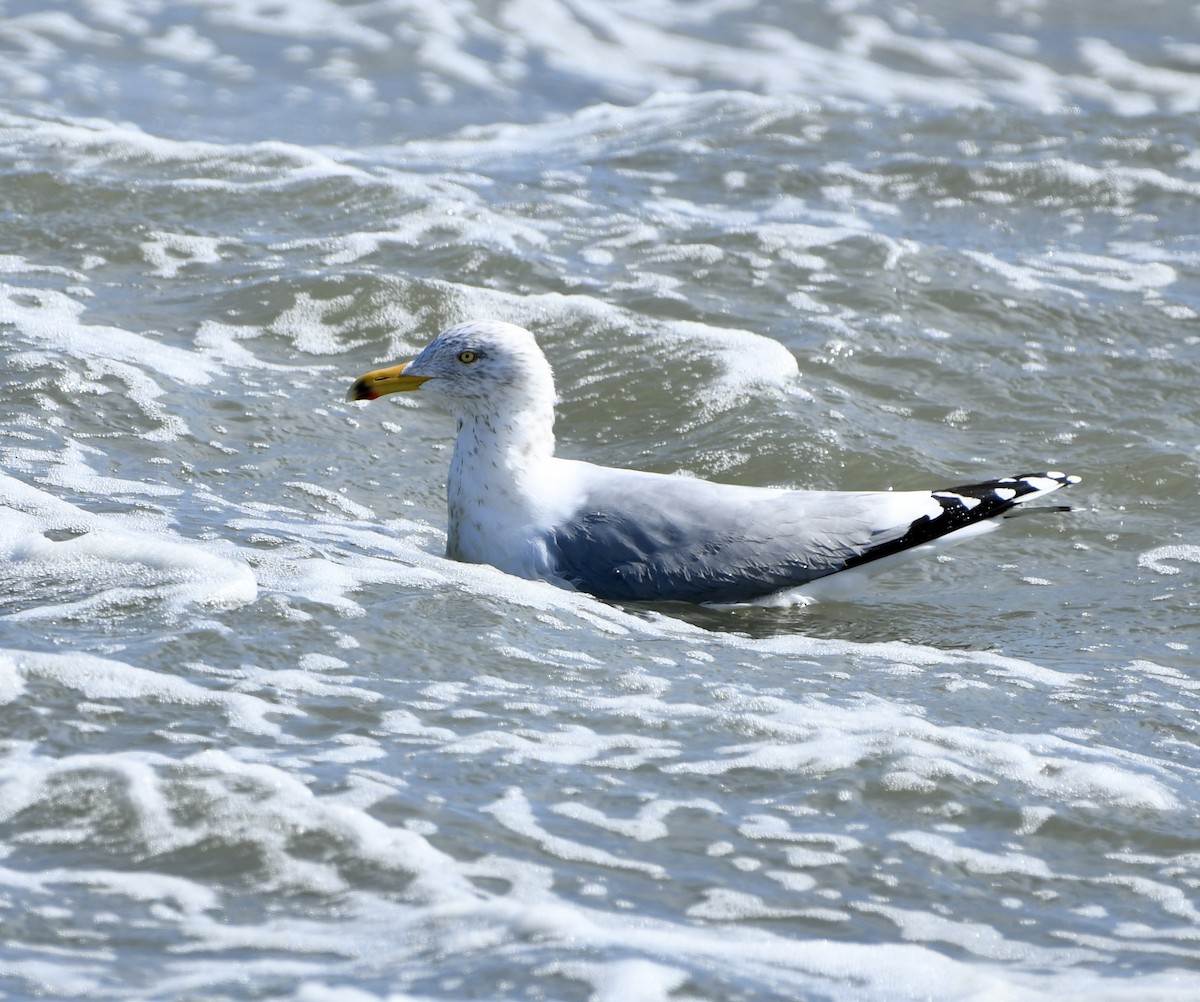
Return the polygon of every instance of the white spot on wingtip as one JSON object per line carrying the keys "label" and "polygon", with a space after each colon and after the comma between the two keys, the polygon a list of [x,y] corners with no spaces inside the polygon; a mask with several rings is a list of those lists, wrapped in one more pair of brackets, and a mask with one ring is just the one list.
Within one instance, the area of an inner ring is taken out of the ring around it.
{"label": "white spot on wingtip", "polygon": [[972,509],[981,503],[981,499],[962,495],[949,491],[932,492],[934,497],[956,501],[969,510]]}

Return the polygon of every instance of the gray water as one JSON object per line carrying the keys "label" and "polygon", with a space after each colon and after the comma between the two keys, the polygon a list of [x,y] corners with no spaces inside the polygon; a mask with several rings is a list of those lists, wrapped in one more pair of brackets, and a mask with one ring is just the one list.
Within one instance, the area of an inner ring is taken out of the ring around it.
{"label": "gray water", "polygon": [[[1200,991],[1200,615],[1200,406],[1200,10],[1190,2],[933,3],[588,0],[0,2],[0,997],[171,1000],[656,1000],[1193,999]],[[741,483],[853,489],[934,487],[1043,468],[1080,474],[1069,514],[1017,520],[1002,531],[891,571],[855,600],[785,608],[622,607],[443,559],[449,418],[417,395],[346,405],[345,388],[365,369],[406,357],[448,324],[483,315],[534,329],[558,373],[560,454]]]}

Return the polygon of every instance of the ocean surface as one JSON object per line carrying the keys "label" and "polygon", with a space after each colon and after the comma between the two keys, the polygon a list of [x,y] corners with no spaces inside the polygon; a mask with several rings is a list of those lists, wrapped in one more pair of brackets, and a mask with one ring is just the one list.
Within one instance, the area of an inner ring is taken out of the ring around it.
{"label": "ocean surface", "polygon": [[[1196,1000],[1200,991],[1200,9],[1193,0],[1010,0],[988,4],[859,0],[0,0],[0,999],[689,1002],[968,1000]],[[417,393],[362,406],[343,402],[355,376],[410,355],[446,325],[488,315],[532,328],[558,373],[560,455],[741,483],[853,489],[937,487],[1050,468],[1080,475],[1071,513],[1015,520],[1002,531],[890,571],[854,599],[780,608],[623,607],[443,558],[450,419]]]}

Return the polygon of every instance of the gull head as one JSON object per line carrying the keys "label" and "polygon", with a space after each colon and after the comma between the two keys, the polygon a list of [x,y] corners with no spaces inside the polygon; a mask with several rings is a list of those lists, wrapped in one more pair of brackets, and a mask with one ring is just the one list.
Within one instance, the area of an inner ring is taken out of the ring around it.
{"label": "gull head", "polygon": [[552,408],[555,397],[552,370],[531,333],[522,327],[498,320],[474,320],[445,329],[411,361],[366,373],[357,379],[348,392],[346,400],[373,400],[388,393],[418,390],[443,399],[453,413],[484,413],[505,409]]}

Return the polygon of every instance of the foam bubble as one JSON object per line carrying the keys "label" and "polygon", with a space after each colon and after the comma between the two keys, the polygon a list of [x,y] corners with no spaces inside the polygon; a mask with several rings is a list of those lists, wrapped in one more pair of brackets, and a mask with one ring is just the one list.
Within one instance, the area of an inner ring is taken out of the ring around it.
{"label": "foam bubble", "polygon": [[1169,544],[1144,552],[1138,556],[1138,565],[1164,575],[1175,575],[1180,573],[1182,568],[1173,562],[1192,563],[1200,563],[1200,545],[1192,544]]}

